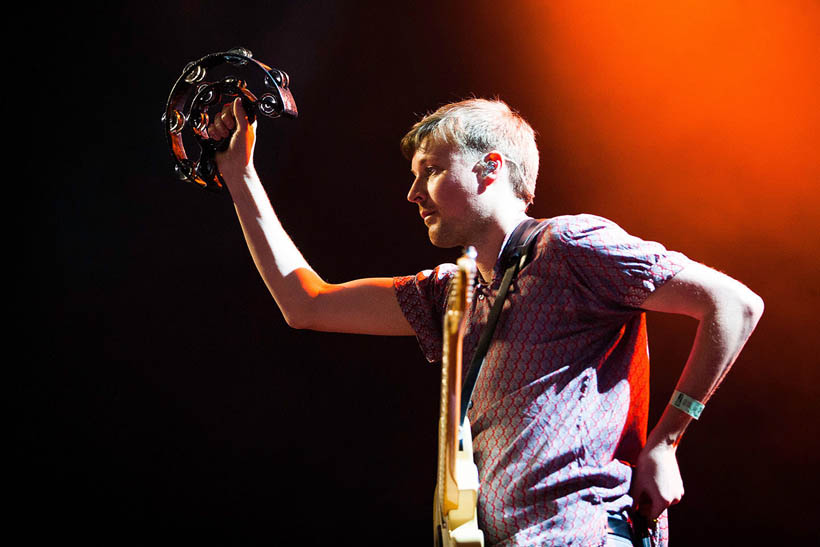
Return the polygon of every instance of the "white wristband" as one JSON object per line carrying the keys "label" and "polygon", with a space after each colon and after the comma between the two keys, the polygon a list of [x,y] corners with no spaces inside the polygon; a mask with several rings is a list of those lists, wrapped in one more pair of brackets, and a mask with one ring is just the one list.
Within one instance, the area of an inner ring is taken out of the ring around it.
{"label": "white wristband", "polygon": [[704,408],[702,403],[683,393],[675,390],[669,404],[687,414],[697,420],[700,416]]}

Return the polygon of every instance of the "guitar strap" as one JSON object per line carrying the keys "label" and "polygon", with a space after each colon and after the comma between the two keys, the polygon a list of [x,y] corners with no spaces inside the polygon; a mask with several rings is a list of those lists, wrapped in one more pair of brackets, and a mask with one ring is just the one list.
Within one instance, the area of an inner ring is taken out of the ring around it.
{"label": "guitar strap", "polygon": [[546,222],[541,222],[535,219],[529,218],[518,225],[509,238],[501,254],[501,264],[505,271],[494,303],[490,311],[487,323],[481,335],[467,375],[462,386],[460,424],[464,424],[467,412],[472,404],[471,395],[488,349],[499,317],[510,286],[519,272],[532,258],[531,250],[534,245],[536,235],[546,226]]}

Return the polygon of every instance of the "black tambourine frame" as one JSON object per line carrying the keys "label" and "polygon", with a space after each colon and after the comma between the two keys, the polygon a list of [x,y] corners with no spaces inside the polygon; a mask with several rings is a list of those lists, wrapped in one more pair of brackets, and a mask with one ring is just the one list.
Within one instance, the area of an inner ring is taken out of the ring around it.
{"label": "black tambourine frame", "polygon": [[[236,48],[225,52],[213,53],[187,64],[171,90],[162,118],[168,144],[174,163],[174,170],[178,178],[209,190],[222,191],[225,187],[224,181],[216,166],[215,153],[226,148],[229,140],[213,141],[207,137],[207,127],[223,106],[239,97],[252,123],[259,115],[270,118],[286,117],[296,118],[299,113],[289,87],[289,77],[284,71],[272,68],[254,59],[250,51],[244,48]],[[199,158],[190,157],[183,139],[185,135],[197,145],[199,149]],[[232,71],[212,81],[209,77],[216,71]],[[242,70],[242,78],[232,72]],[[251,86],[259,92],[258,96],[251,90]]]}

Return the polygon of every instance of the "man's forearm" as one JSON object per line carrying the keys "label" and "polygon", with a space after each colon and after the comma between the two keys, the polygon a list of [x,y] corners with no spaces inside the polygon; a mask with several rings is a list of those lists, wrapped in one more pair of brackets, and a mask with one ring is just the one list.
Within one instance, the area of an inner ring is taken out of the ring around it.
{"label": "man's forearm", "polygon": [[241,177],[236,177],[229,184],[235,207],[247,244],[257,269],[288,323],[294,327],[300,324],[299,316],[323,285],[324,281],[313,271],[281,224],[271,205],[266,192],[254,169],[249,167]]}
{"label": "man's forearm", "polygon": [[[759,297],[738,283],[733,281],[733,286],[728,290],[717,291],[710,310],[699,318],[699,324],[691,352],[675,389],[704,404],[716,390],[738,356],[755,327],[763,311],[763,303]],[[677,444],[693,416],[668,404],[662,416],[650,435],[649,443]]]}
{"label": "man's forearm", "polygon": [[328,284],[312,269],[282,226],[257,175],[251,168],[240,177],[234,177],[229,184],[237,213],[249,249],[258,270],[288,324],[294,328],[336,332],[384,335],[412,335],[414,331],[407,321],[396,300],[391,277],[358,279],[340,284]]}
{"label": "man's forearm", "polygon": [[253,165],[253,153],[255,142],[255,125],[250,123],[239,99],[226,106],[207,129],[214,141],[230,137],[230,144],[227,150],[217,154],[217,163],[231,193],[247,245],[259,272],[289,325],[293,327],[338,332],[393,335],[413,335],[413,330],[396,301],[391,277],[360,279],[340,284],[329,284],[322,280],[308,264],[279,221]]}
{"label": "man's forearm", "polygon": [[[702,403],[706,402],[718,387],[741,351],[763,312],[763,301],[742,284],[721,273],[693,262],[650,296],[644,303],[645,309],[688,315],[697,319],[699,324],[691,352],[676,387],[677,390]],[[669,506],[679,502],[685,492],[676,457],[677,446],[693,416],[668,404],[659,421],[648,435],[647,442],[636,463],[631,492],[636,506],[644,516],[654,520]]]}

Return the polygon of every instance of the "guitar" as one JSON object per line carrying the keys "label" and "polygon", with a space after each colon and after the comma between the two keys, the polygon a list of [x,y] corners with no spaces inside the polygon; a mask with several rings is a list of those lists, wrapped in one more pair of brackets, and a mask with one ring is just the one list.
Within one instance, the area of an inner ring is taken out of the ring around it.
{"label": "guitar", "polygon": [[461,402],[462,345],[467,316],[471,305],[476,268],[475,260],[476,250],[469,246],[457,262],[458,269],[451,282],[443,327],[443,343],[440,410],[438,436],[437,484],[434,497],[434,546],[439,547],[484,547],[484,536],[478,526],[476,509],[479,483],[477,466],[473,463],[472,442],[469,420],[459,425]]}

